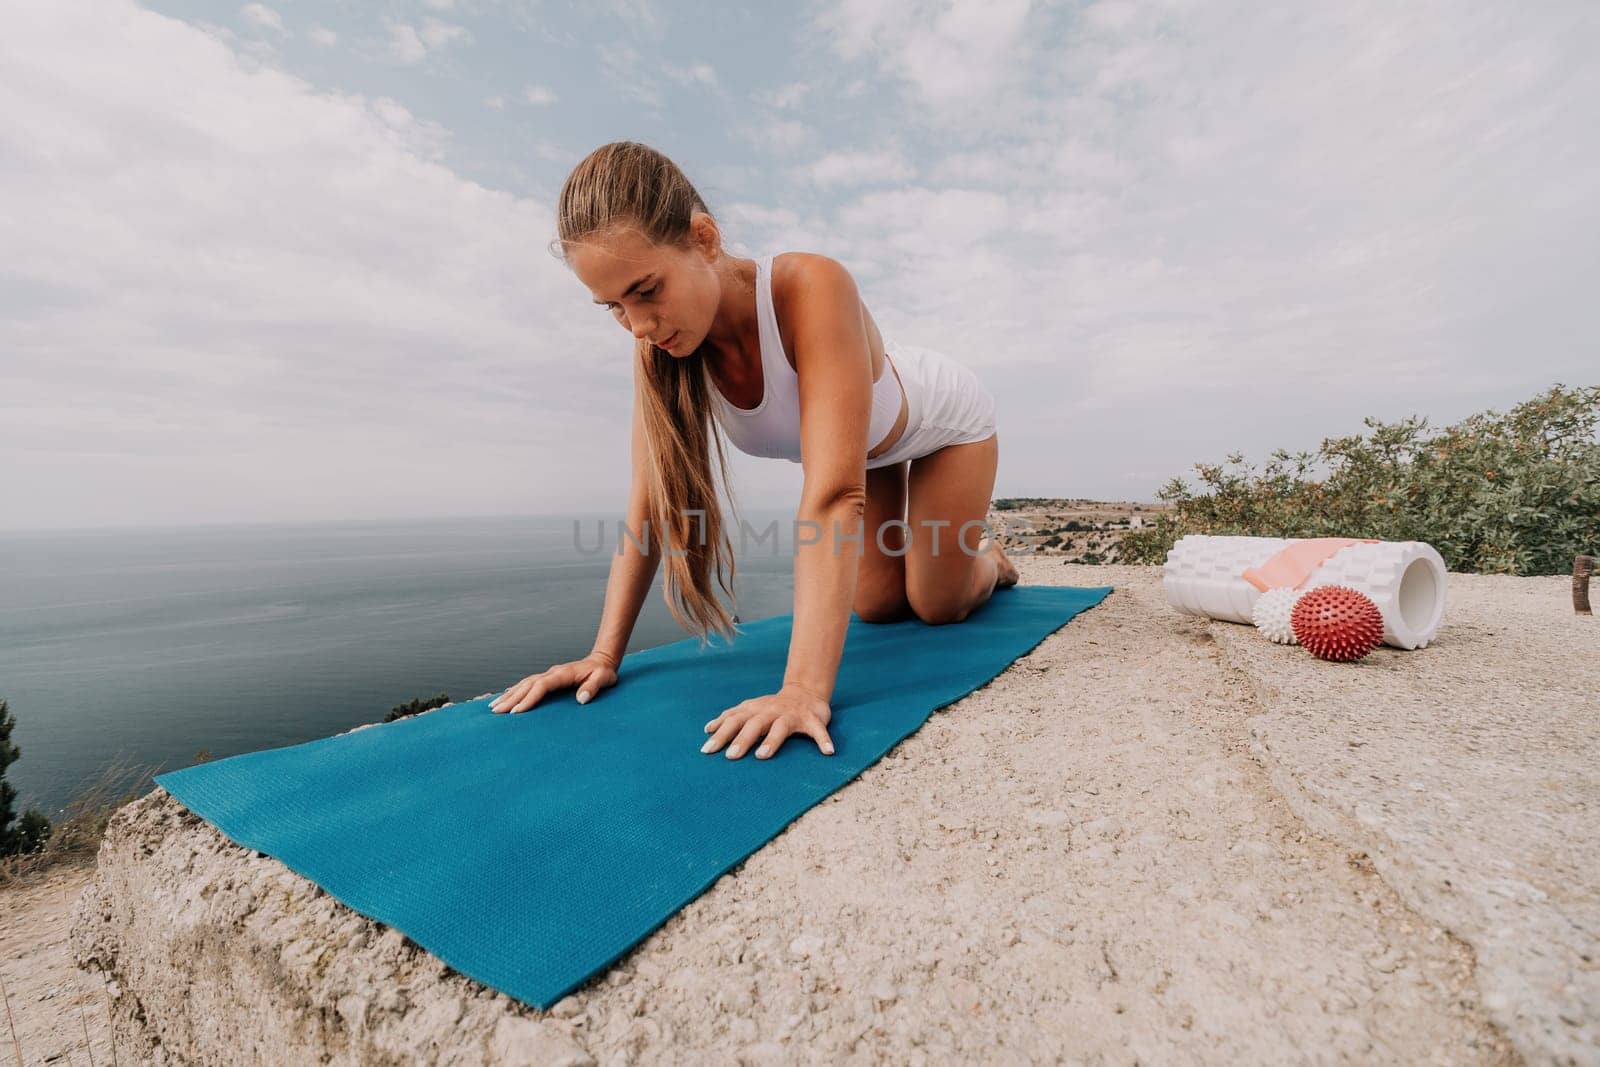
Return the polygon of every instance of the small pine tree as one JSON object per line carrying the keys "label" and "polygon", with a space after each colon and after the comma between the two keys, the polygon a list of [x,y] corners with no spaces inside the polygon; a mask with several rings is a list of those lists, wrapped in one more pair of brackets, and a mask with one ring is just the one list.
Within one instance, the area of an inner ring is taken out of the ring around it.
{"label": "small pine tree", "polygon": [[48,819],[35,808],[31,808],[24,814],[16,827],[11,826],[15,816],[13,805],[18,793],[5,779],[5,770],[21,756],[20,748],[10,740],[15,720],[5,699],[0,698],[0,855],[12,855],[40,850],[49,838],[51,825]]}

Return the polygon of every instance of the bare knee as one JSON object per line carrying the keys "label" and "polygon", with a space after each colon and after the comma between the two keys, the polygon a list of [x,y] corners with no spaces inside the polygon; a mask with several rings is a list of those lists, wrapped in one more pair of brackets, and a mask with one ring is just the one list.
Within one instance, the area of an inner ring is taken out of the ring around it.
{"label": "bare knee", "polygon": [[869,557],[862,564],[858,573],[853,609],[863,621],[871,623],[889,623],[910,617],[912,613],[907,596],[904,561],[898,557]]}
{"label": "bare knee", "polygon": [[944,625],[963,621],[970,612],[970,606],[946,601],[926,604],[913,600],[911,604],[912,609],[920,620],[929,625]]}
{"label": "bare knee", "polygon": [[875,624],[896,622],[911,616],[912,612],[910,606],[905,597],[901,596],[898,600],[890,598],[871,599],[858,602],[854,609],[856,615],[865,622]]}

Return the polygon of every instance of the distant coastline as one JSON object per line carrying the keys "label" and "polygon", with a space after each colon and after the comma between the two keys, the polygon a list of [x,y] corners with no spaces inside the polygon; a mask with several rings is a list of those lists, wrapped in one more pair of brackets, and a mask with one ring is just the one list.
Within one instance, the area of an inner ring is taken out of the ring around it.
{"label": "distant coastline", "polygon": [[993,500],[988,518],[1007,554],[1059,557],[1063,563],[1097,565],[1123,562],[1122,539],[1128,532],[1150,526],[1158,515],[1170,514],[1175,508],[1170,504],[1127,501],[1100,501],[1083,498],[1007,497]]}

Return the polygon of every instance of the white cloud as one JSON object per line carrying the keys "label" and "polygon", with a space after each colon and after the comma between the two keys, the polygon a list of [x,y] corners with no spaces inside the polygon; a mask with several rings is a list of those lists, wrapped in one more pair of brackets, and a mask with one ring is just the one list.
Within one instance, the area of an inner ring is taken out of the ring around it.
{"label": "white cloud", "polygon": [[523,97],[524,101],[530,104],[538,106],[548,105],[556,102],[558,98],[554,91],[544,86],[530,85],[524,88]]}
{"label": "white cloud", "polygon": [[992,98],[1022,76],[1017,57],[1033,47],[1024,30],[1032,6],[1029,0],[844,0],[821,7],[815,25],[844,60],[866,62],[878,72],[903,80],[915,93],[923,106],[964,116],[980,124]]}
{"label": "white cloud", "polygon": [[388,56],[404,64],[418,64],[432,52],[454,42],[470,42],[473,36],[463,27],[430,17],[423,18],[420,27],[385,17],[383,22],[388,35],[386,45]]}
{"label": "white cloud", "polygon": [[271,30],[281,35],[288,34],[280,14],[275,10],[260,3],[247,3],[241,9],[241,15],[249,23],[259,28]]}
{"label": "white cloud", "polygon": [[660,36],[663,19],[654,0],[604,0],[603,5],[615,19],[635,34],[654,38]]}
{"label": "white cloud", "polygon": [[927,5],[919,5],[913,0],[834,0],[820,6],[816,20],[817,28],[826,36],[839,55],[848,60],[862,59],[884,49],[889,40],[900,35],[901,31],[927,10]]}
{"label": "white cloud", "polygon": [[307,33],[312,42],[321,47],[331,47],[338,42],[338,34],[334,31],[325,27],[315,26]]}
{"label": "white cloud", "polygon": [[385,19],[385,26],[388,32],[388,51],[391,57],[403,63],[418,63],[427,56],[428,48],[415,27],[409,24]]}
{"label": "white cloud", "polygon": [[1029,0],[960,0],[948,6],[929,29],[908,34],[902,51],[904,76],[934,105],[947,107],[959,102],[971,106],[984,100],[997,87],[1015,74],[1014,60],[1030,5]]}
{"label": "white cloud", "polygon": [[736,125],[734,132],[745,141],[766,151],[782,155],[797,153],[817,139],[817,132],[805,121],[758,115],[753,121],[743,121]]}
{"label": "white cloud", "polygon": [[654,108],[660,108],[664,103],[664,96],[650,72],[657,68],[655,64],[647,65],[643,55],[635,48],[624,43],[609,42],[597,46],[596,50],[604,73],[611,88],[621,95]]}
{"label": "white cloud", "polygon": [[462,26],[445,22],[431,17],[424,19],[420,35],[422,40],[430,51],[456,41],[471,42],[472,35]]}
{"label": "white cloud", "polygon": [[858,195],[828,217],[829,251],[849,263],[893,264],[871,287],[875,313],[901,337],[946,348],[1000,383],[1024,374],[1032,389],[1009,397],[1014,427],[1066,453],[1133,424],[1156,436],[1118,443],[1131,472],[1218,457],[1217,441],[1257,449],[1357,430],[1364,414],[1460,413],[1485,400],[1505,406],[1556,380],[1593,379],[1573,338],[1594,333],[1581,286],[1600,240],[1600,210],[1576,190],[1600,186],[1600,146],[1584,102],[1600,97],[1594,20],[1573,4],[1532,12],[1437,3],[1398,7],[1360,0],[1307,9],[1242,4],[1102,3],[1083,9],[936,5],[907,0],[846,0],[826,6],[817,21],[838,57],[886,80],[903,137],[938,144],[919,184]]}
{"label": "white cloud", "polygon": [[[723,225],[724,245],[735,254],[752,257],[788,250],[816,250],[826,247],[825,221],[817,217],[805,217],[791,208],[769,206],[763,203],[747,201],[733,201],[722,207],[713,206]],[[860,269],[861,263],[851,263],[851,268]]]}
{"label": "white cloud", "polygon": [[441,159],[445,153],[450,139],[449,130],[437,123],[419,119],[401,103],[389,97],[380,97],[372,100],[369,105],[376,116],[392,131],[399,135],[400,142],[410,151],[421,157],[429,159]]}
{"label": "white cloud", "polygon": [[507,105],[507,99],[502,95],[493,95],[484,98],[483,102],[484,106],[490,110],[497,111],[503,111]]}
{"label": "white cloud", "polygon": [[1082,15],[1085,24],[1097,30],[1115,32],[1124,30],[1138,18],[1140,5],[1130,0],[1102,0],[1087,6]]}
{"label": "white cloud", "polygon": [[800,107],[815,87],[811,82],[792,82],[775,90],[755,94],[755,99],[762,104],[782,110],[790,110]]}
{"label": "white cloud", "polygon": [[881,184],[905,182],[914,176],[915,170],[899,150],[884,151],[836,152],[827,154],[806,168],[813,183],[822,186]]}
{"label": "white cloud", "polygon": [[575,153],[571,150],[547,139],[536,139],[530,147],[530,151],[536,158],[563,163],[568,169],[576,164],[582,153]]}
{"label": "white cloud", "polygon": [[425,157],[433,132],[396,101],[321,92],[275,69],[250,70],[215,37],[127,2],[55,0],[0,39],[0,201],[18,209],[0,213],[0,342],[9,375],[0,443],[13,492],[29,501],[29,521],[59,524],[536,509],[547,500],[589,496],[594,474],[546,467],[533,458],[579,438],[623,470],[627,449],[605,420],[628,403],[628,340],[603,316],[586,319],[587,291],[545,248],[555,229],[550,206],[479,187]]}
{"label": "white cloud", "polygon": [[699,85],[714,88],[719,84],[715,68],[707,62],[693,62],[682,68],[670,64],[664,68],[667,77],[680,85]]}
{"label": "white cloud", "polygon": [[194,24],[195,29],[235,49],[243,65],[247,67],[276,64],[281,58],[278,48],[273,42],[260,37],[242,37],[229,27],[202,20]]}

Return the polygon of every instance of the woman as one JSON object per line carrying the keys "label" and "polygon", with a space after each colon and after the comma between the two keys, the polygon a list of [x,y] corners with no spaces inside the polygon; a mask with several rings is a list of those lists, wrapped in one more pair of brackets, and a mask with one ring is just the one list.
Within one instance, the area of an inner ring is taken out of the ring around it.
{"label": "woman", "polygon": [[998,588],[1016,584],[1018,571],[997,545],[981,546],[998,457],[993,400],[968,370],[931,350],[885,342],[845,268],[826,257],[795,252],[744,260],[724,253],[719,228],[697,191],[674,163],[646,145],[618,141],[595,150],[569,174],[559,197],[559,247],[567,264],[636,341],[629,532],[613,562],[594,651],[521,680],[490,705],[495,712],[525,712],[551,691],[578,684],[580,704],[613,684],[637,615],[663,555],[668,562],[665,596],[673,617],[704,640],[710,630],[732,636],[733,624],[711,587],[711,572],[730,594],[735,555],[723,525],[710,461],[714,441],[723,484],[727,483],[726,455],[715,425],[746,453],[800,461],[805,472],[797,519],[794,616],[787,668],[779,691],[746,700],[710,720],[703,750],[738,759],[763,737],[756,757],[769,759],[792,733],[805,733],[830,755],[830,702],[851,610],[868,623],[915,617],[932,624],[959,622]]}

